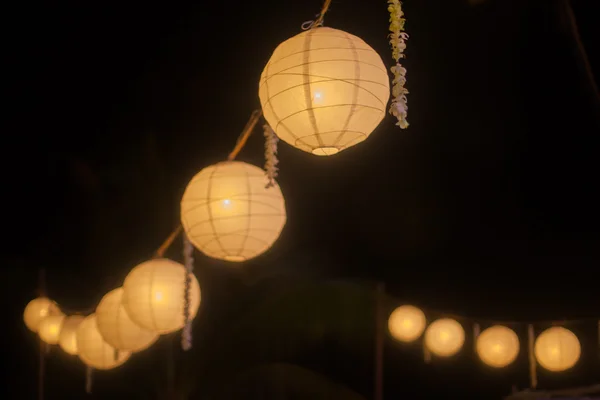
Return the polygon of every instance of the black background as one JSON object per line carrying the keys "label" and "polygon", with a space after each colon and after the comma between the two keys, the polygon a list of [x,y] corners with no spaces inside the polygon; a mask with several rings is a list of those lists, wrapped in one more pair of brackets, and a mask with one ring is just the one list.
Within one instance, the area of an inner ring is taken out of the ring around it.
{"label": "black background", "polygon": [[[489,0],[475,6],[464,0],[406,1],[408,41],[407,57],[410,129],[401,131],[389,115],[365,142],[333,157],[319,158],[280,143],[280,184],[286,199],[288,222],[273,250],[242,267],[225,265],[196,253],[196,269],[203,291],[203,305],[194,326],[195,347],[191,354],[175,354],[178,387],[193,381],[195,393],[189,398],[205,398],[203,390],[223,392],[238,380],[231,371],[221,390],[207,371],[214,360],[247,359],[250,364],[280,361],[304,365],[371,399],[373,381],[372,340],[358,340],[366,346],[342,346],[334,333],[321,332],[310,347],[291,337],[284,347],[296,349],[289,354],[282,350],[272,327],[294,314],[283,307],[262,306],[268,318],[252,321],[258,299],[269,299],[302,282],[346,281],[367,289],[384,280],[392,304],[408,301],[429,309],[480,319],[530,320],[599,317],[598,287],[600,198],[598,188],[600,130],[598,102],[582,68],[562,1]],[[37,293],[39,268],[45,268],[47,293],[66,309],[92,309],[106,292],[118,286],[131,267],[149,258],[178,222],[178,203],[187,182],[199,169],[226,158],[251,112],[259,106],[257,90],[260,73],[277,44],[294,35],[321,7],[320,0],[280,2],[234,0],[227,2],[117,4],[80,2],[11,5],[4,14],[5,91],[9,106],[2,143],[4,230],[3,291],[6,364],[7,398],[35,398],[37,377],[37,340],[22,324],[22,309]],[[526,354],[511,368],[493,372],[478,363],[468,346],[456,358],[424,364],[419,346],[405,348],[387,341],[385,355],[385,393],[387,399],[444,397],[496,398],[528,385]],[[178,337],[164,339],[117,370],[96,375],[93,398],[160,398],[166,389],[169,346],[177,347]],[[385,0],[334,0],[324,24],[358,35],[380,53],[387,66],[392,65]],[[581,339],[585,356],[573,371],[561,374],[540,373],[540,387],[551,388],[591,383],[599,374],[596,324],[574,326]],[[83,366],[54,349],[48,359],[46,399],[85,398]],[[579,30],[596,76],[600,62],[593,0],[572,0]],[[245,347],[261,351],[218,352],[216,342],[231,350],[244,345],[232,327],[246,316],[248,329],[260,334]],[[262,165],[262,137],[259,128],[237,159]],[[309,297],[290,301],[307,320],[306,329],[317,329],[310,316],[326,306]],[[248,380],[268,386],[283,380],[260,371]],[[364,315],[365,337],[369,337],[372,310],[347,311],[348,317]],[[179,241],[166,255],[180,260]],[[302,397],[291,387],[287,398],[318,398],[316,394]],[[244,389],[246,398],[257,398],[254,389]],[[525,347],[525,328],[517,328]],[[352,329],[340,330],[352,338]]]}

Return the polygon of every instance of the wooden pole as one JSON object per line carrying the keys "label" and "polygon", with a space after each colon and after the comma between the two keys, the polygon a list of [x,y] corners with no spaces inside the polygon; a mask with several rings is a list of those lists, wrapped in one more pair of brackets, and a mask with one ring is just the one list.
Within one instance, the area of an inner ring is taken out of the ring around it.
{"label": "wooden pole", "polygon": [[[38,400],[44,400],[44,396],[45,370],[45,361],[46,349],[45,344],[40,337],[39,342],[39,353],[38,386]],[[45,271],[43,268],[39,270],[38,283],[38,288],[39,296],[42,297],[46,295],[45,280]]]}
{"label": "wooden pole", "polygon": [[383,366],[384,344],[384,326],[385,312],[384,307],[385,285],[382,281],[377,286],[375,296],[375,340],[374,371],[374,400],[383,400]]}

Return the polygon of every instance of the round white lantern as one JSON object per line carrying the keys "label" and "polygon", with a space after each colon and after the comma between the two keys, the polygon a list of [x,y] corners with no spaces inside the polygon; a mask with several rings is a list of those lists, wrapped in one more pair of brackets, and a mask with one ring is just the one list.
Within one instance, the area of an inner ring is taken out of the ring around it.
{"label": "round white lantern", "polygon": [[91,314],[82,321],[77,329],[76,333],[78,356],[85,364],[96,369],[103,370],[108,370],[120,366],[129,358],[131,353],[124,351],[118,351],[114,348],[104,341],[97,328],[95,314]]}
{"label": "round white lantern", "polygon": [[42,341],[48,344],[54,345],[58,344],[63,322],[66,316],[63,315],[55,315],[51,316],[48,316],[42,319],[39,325],[38,333]]}
{"label": "round white lantern", "polygon": [[48,316],[56,315],[60,315],[62,314],[57,304],[53,301],[45,297],[39,297],[29,302],[25,309],[23,317],[25,323],[28,329],[34,332],[38,332],[39,325],[42,319]]}
{"label": "round white lantern", "polygon": [[546,330],[539,335],[535,341],[534,352],[537,360],[542,367],[550,371],[557,372],[564,371],[571,368],[576,364],[580,357],[581,351],[580,342],[574,333],[569,330],[562,327],[553,327]]}
{"label": "round white lantern", "polygon": [[158,339],[158,334],[143,328],[132,321],[126,311],[122,304],[123,288],[117,288],[104,296],[96,309],[97,327],[104,340],[113,347],[119,350],[123,350],[133,352],[137,352],[146,349]]}
{"label": "round white lantern", "polygon": [[80,323],[86,318],[77,314],[72,316],[66,317],[63,323],[59,339],[59,346],[68,354],[73,355],[77,355],[77,344],[76,333]]}
{"label": "round white lantern", "polygon": [[484,363],[492,367],[501,368],[511,364],[517,357],[520,347],[518,337],[514,331],[504,326],[497,325],[485,329],[478,337],[476,343],[476,349],[479,356]]}
{"label": "round white lantern", "polygon": [[[132,269],[125,279],[123,287],[122,303],[132,321],[144,329],[160,334],[165,334],[179,330],[185,325],[184,310],[184,299],[186,270],[183,265],[168,259],[155,259],[143,263]],[[189,315],[192,320],[196,316],[201,300],[200,287],[195,276],[191,274]]]}
{"label": "round white lantern", "polygon": [[465,333],[460,323],[452,319],[439,319],[430,324],[425,333],[425,344],[428,350],[435,355],[443,357],[448,357],[457,353],[463,346],[465,338]]}
{"label": "round white lantern", "polygon": [[388,326],[390,333],[394,339],[404,342],[411,342],[419,338],[425,329],[426,323],[426,319],[424,313],[418,308],[408,305],[404,305],[395,309],[389,317]]}
{"label": "round white lantern", "polygon": [[279,44],[262,72],[259,87],[259,96],[264,116],[279,138],[291,145],[312,154],[324,156],[331,155],[363,141],[371,134],[385,116],[390,93],[388,72],[380,56],[360,38],[340,30],[324,27],[318,27],[301,33]]}
{"label": "round white lantern", "polygon": [[186,234],[193,245],[208,256],[218,259],[235,262],[241,262],[255,257],[267,251],[278,238],[286,221],[285,202],[279,186],[265,187],[268,181],[262,169],[244,162],[232,161],[219,163],[203,169],[189,182],[181,201],[181,221]]}

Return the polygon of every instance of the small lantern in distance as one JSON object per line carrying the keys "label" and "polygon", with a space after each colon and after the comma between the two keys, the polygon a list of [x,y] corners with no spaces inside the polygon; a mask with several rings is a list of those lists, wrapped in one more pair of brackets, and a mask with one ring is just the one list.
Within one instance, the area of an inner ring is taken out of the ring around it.
{"label": "small lantern in distance", "polygon": [[82,321],[78,326],[76,334],[78,354],[83,363],[90,367],[101,370],[106,370],[115,368],[123,364],[129,358],[131,353],[124,351],[118,351],[104,341],[97,328],[95,314],[91,314]]}
{"label": "small lantern in distance", "polygon": [[48,316],[42,319],[39,325],[38,333],[42,341],[48,344],[53,345],[58,344],[62,327],[65,317],[64,315],[55,315],[51,316]]}
{"label": "small lantern in distance", "polygon": [[419,338],[425,329],[426,323],[426,319],[424,313],[419,308],[408,305],[404,305],[395,309],[390,316],[388,322],[388,326],[390,333],[394,339],[404,342],[411,342]]}
{"label": "small lantern in distance", "polygon": [[520,347],[518,337],[512,329],[504,326],[496,325],[486,329],[476,338],[476,350],[481,360],[486,364],[492,367],[501,368],[511,364],[516,358],[519,352]]}
{"label": "small lantern in distance", "polygon": [[27,328],[33,332],[38,332],[39,325],[42,319],[49,316],[62,314],[57,304],[53,301],[46,297],[39,297],[29,302],[26,307],[24,313],[23,318]]}
{"label": "small lantern in distance", "polygon": [[80,315],[73,315],[65,318],[62,327],[59,339],[59,346],[68,354],[73,355],[77,355],[77,345],[76,332],[79,324],[86,318]]}
{"label": "small lantern in distance", "polygon": [[438,356],[448,357],[457,353],[463,346],[465,338],[464,330],[459,322],[455,320],[447,318],[443,318],[435,321],[429,325],[425,333],[425,345],[430,352]]}
{"label": "small lantern in distance", "polygon": [[[145,262],[133,268],[125,279],[123,286],[122,304],[128,315],[134,323],[147,330],[159,334],[166,334],[183,328],[186,322],[184,316],[184,299],[186,270],[183,265],[168,259],[154,259]],[[189,314],[191,320],[196,316],[201,300],[200,286],[194,274],[191,274]]]}
{"label": "small lantern in distance", "polygon": [[542,367],[550,371],[559,372],[567,370],[571,368],[576,364],[580,357],[581,351],[580,342],[574,333],[565,328],[556,326],[549,328],[540,334],[535,341],[534,352],[537,360]]}
{"label": "small lantern in distance", "polygon": [[158,334],[143,328],[133,322],[122,305],[123,288],[117,288],[106,294],[101,300],[96,309],[97,327],[104,340],[113,347],[119,350],[134,352],[138,352],[147,348],[155,342],[158,338]]}

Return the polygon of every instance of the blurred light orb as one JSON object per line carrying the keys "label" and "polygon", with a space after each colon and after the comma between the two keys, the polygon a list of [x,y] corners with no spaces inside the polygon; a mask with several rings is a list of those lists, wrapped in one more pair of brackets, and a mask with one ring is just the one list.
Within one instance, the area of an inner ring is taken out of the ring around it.
{"label": "blurred light orb", "polygon": [[42,341],[48,344],[53,345],[58,344],[63,322],[66,316],[62,315],[56,315],[48,316],[42,319],[39,325],[38,333]]}
{"label": "blurred light orb", "polygon": [[404,305],[395,309],[391,314],[388,321],[388,326],[390,333],[394,339],[403,342],[410,342],[414,341],[420,337],[425,329],[426,325],[426,318],[423,312],[419,308],[408,305]]}
{"label": "blurred light orb", "polygon": [[77,344],[76,333],[80,323],[86,318],[78,314],[73,316],[69,316],[64,319],[60,335],[58,344],[67,354],[74,355],[78,354],[77,348]]}
{"label": "blurred light orb", "polygon": [[122,351],[118,351],[103,340],[101,335],[97,328],[96,314],[91,314],[82,321],[77,328],[76,335],[78,355],[84,364],[93,368],[101,370],[106,370],[115,368],[123,364],[130,356],[131,352]]}
{"label": "blurred light orb", "polygon": [[261,75],[259,86],[259,95],[264,117],[280,139],[299,149],[320,156],[329,156],[364,141],[375,129],[385,116],[390,95],[389,78],[387,69],[378,53],[360,38],[343,31],[326,27],[317,27],[303,32],[283,42],[276,48]]}
{"label": "blurred light orb", "polygon": [[538,363],[544,368],[550,371],[557,372],[565,371],[573,367],[579,359],[581,354],[581,348],[579,340],[574,333],[567,329],[562,327],[552,327],[542,332],[537,338],[535,342],[534,351]]}
{"label": "blurred light orb", "polygon": [[504,326],[496,325],[486,329],[480,334],[476,340],[476,351],[482,361],[489,366],[497,368],[502,368],[512,363],[516,358],[520,350],[519,339],[515,332],[511,329]]}
{"label": "blurred light orb", "polygon": [[181,201],[181,221],[186,234],[192,244],[199,250],[210,257],[231,262],[242,262],[261,255],[269,249],[279,237],[286,221],[285,201],[278,185],[266,189],[267,179],[264,170],[253,165],[237,161],[227,161],[218,163],[203,169],[188,184]]}
{"label": "blurred light orb", "polygon": [[438,356],[447,357],[454,355],[462,348],[465,338],[465,333],[463,328],[460,323],[453,319],[443,318],[435,321],[428,326],[425,333],[425,344],[427,349],[432,353]]}
{"label": "blurred light orb", "polygon": [[[146,261],[132,269],[125,279],[121,301],[123,306],[132,322],[146,330],[158,334],[165,334],[179,330],[185,325],[184,310],[184,301],[186,270],[183,265],[165,258]],[[200,286],[194,274],[190,274],[191,281],[189,313],[191,320],[196,316],[201,300]]]}
{"label": "blurred light orb", "polygon": [[147,348],[157,340],[159,335],[151,331],[144,329],[132,321],[122,304],[123,288],[117,288],[106,294],[102,299],[96,309],[97,327],[104,340],[113,347],[119,350],[134,352],[138,352]]}
{"label": "blurred light orb", "polygon": [[39,325],[42,319],[48,316],[58,315],[62,314],[57,304],[53,301],[46,297],[39,297],[29,302],[24,311],[23,317],[25,324],[30,331],[38,333]]}

